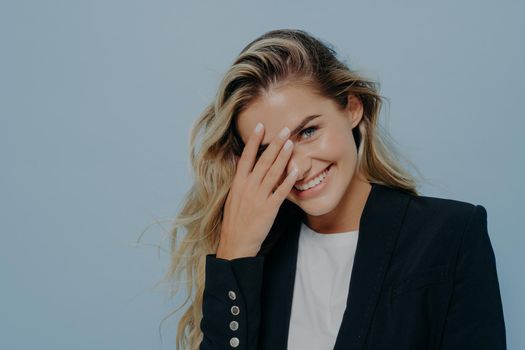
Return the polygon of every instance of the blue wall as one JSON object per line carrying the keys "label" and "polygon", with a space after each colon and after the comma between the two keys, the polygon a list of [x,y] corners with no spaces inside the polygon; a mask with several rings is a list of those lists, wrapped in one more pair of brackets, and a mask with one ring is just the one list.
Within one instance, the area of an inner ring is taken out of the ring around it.
{"label": "blue wall", "polygon": [[[221,75],[244,45],[267,30],[287,27],[304,29],[334,44],[352,67],[381,82],[382,92],[390,100],[382,119],[401,150],[428,179],[421,190],[427,195],[458,199],[485,205],[488,211],[489,232],[496,255],[506,319],[509,349],[525,349],[525,316],[523,271],[525,240],[522,227],[525,168],[524,155],[523,84],[525,80],[524,1],[369,1],[365,2],[275,1],[197,1],[191,2],[155,1],[4,1],[0,2],[0,223],[0,349],[174,349],[176,324],[180,313],[164,323],[159,336],[159,323],[184,297],[169,301],[167,285],[157,285],[168,265],[166,232],[189,185],[188,132],[191,124],[213,96]],[[147,229],[141,242],[134,245],[142,231]]]}

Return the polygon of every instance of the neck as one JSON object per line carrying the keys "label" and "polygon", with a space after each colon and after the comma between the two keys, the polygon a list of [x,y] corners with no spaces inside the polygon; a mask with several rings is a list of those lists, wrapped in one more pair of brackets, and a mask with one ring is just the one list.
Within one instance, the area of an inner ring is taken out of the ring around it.
{"label": "neck", "polygon": [[345,194],[336,208],[330,212],[319,216],[314,216],[306,215],[305,219],[305,223],[316,232],[328,234],[333,233],[345,232],[358,230],[359,226],[360,218],[372,187],[371,184],[360,176],[356,175],[352,179],[350,184]]}

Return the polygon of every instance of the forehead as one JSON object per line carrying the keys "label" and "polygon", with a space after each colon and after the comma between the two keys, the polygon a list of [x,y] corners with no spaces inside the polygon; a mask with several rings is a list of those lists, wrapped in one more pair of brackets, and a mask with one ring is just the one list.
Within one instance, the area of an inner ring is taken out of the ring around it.
{"label": "forehead", "polygon": [[238,115],[237,122],[238,131],[245,144],[259,121],[263,123],[265,127],[265,133],[262,143],[267,145],[278,134],[280,130],[286,126],[292,129],[301,122],[304,117],[313,114],[321,114],[332,106],[332,101],[315,93],[311,88],[300,85],[285,85],[277,88],[273,88],[259,96],[253,101]]}

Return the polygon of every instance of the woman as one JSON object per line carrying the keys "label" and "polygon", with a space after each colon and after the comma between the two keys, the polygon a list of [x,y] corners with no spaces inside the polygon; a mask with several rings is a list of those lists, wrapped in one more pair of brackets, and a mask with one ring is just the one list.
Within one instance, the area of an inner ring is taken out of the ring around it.
{"label": "woman", "polygon": [[[275,30],[262,35],[244,48],[224,77],[214,102],[204,111],[191,132],[191,156],[195,182],[177,219],[172,238],[172,262],[168,278],[185,272],[189,279],[188,292],[195,298],[179,322],[177,344],[184,349],[314,349],[506,349],[505,328],[495,260],[486,226],[487,215],[485,207],[464,202],[418,195],[415,180],[397,162],[396,154],[377,127],[381,101],[375,83],[362,78],[337,59],[333,49],[302,30]],[[177,243],[177,226],[183,226],[188,233]],[[203,135],[200,149],[195,148],[199,132]]]}

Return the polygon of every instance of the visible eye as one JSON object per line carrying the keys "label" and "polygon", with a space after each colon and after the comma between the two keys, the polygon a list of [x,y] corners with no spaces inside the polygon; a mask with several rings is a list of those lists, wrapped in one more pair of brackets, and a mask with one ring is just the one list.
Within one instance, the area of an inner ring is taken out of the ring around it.
{"label": "visible eye", "polygon": [[[304,129],[299,133],[302,135],[304,135],[307,131],[312,130],[315,132],[318,128],[315,126],[310,126],[312,127],[308,127]],[[313,132],[309,134],[307,132],[307,134],[311,136],[307,137],[305,138],[310,138],[313,133]]]}

